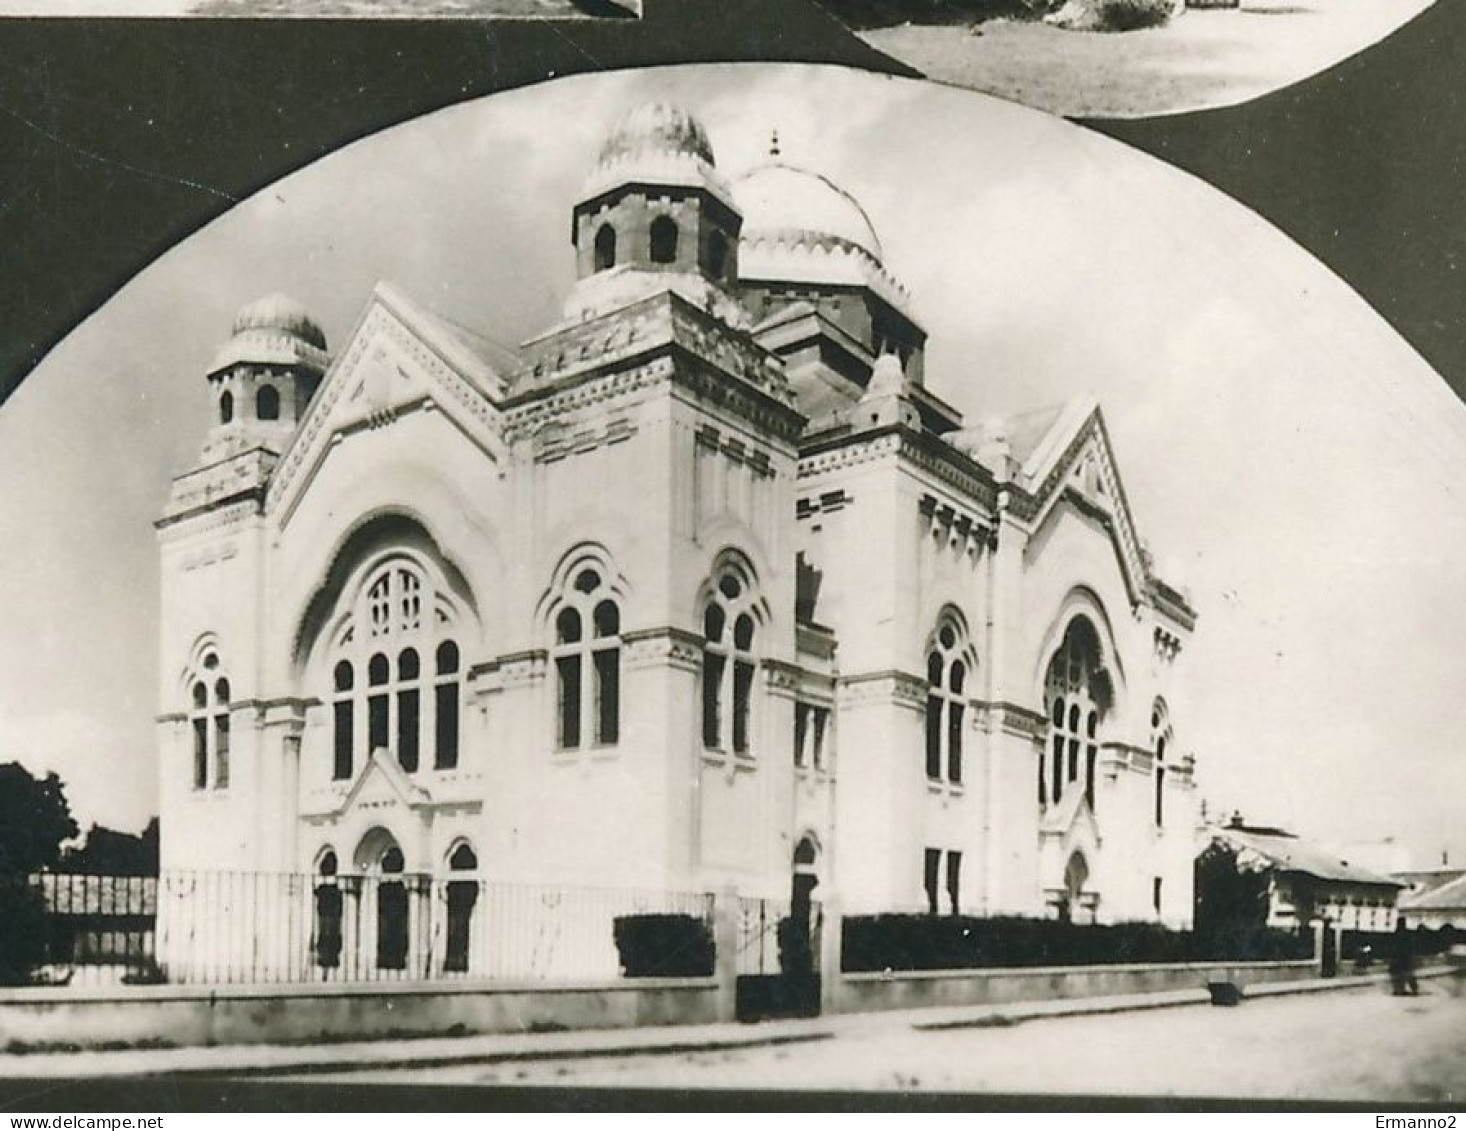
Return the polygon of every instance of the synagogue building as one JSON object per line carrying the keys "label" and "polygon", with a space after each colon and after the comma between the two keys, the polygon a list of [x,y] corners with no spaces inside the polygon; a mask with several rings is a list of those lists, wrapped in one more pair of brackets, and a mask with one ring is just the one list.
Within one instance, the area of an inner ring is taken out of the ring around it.
{"label": "synagogue building", "polygon": [[177,477],[158,527],[162,564],[160,765],[164,870],[397,879],[392,914],[428,933],[436,915],[463,924],[424,896],[432,879],[837,899],[845,914],[897,910],[1190,923],[1197,802],[1176,687],[1196,618],[1185,592],[1159,574],[1133,519],[1101,409],[1089,398],[969,424],[944,396],[972,375],[926,370],[927,333],[861,205],[833,182],[778,155],[736,177],[719,168],[703,125],[676,107],[636,107],[613,127],[568,214],[576,275],[559,322],[511,350],[379,284],[348,337],[332,348],[306,310],[279,295],[246,306],[198,387],[214,415],[194,466]]}

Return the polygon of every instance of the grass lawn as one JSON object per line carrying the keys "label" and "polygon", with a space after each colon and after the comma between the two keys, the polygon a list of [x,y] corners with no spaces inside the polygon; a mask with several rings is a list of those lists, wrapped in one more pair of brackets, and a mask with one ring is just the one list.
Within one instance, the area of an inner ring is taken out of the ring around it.
{"label": "grass lawn", "polygon": [[1433,0],[1243,0],[1240,9],[1188,10],[1163,27],[1119,33],[1069,31],[1039,23],[994,20],[977,26],[899,26],[860,33],[868,43],[934,78],[1070,117],[1136,117],[1242,102],[1307,77],[1373,44],[1430,5]]}

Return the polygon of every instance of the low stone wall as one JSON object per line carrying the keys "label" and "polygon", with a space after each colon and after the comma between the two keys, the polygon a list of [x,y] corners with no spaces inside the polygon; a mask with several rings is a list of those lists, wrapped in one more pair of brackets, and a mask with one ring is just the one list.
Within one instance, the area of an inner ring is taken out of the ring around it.
{"label": "low stone wall", "polygon": [[1114,965],[946,971],[844,973],[824,1001],[828,1012],[857,1012],[1049,1000],[1144,993],[1204,988],[1209,981],[1229,980],[1243,987],[1262,982],[1298,981],[1317,976],[1317,965],[1312,959],[1281,962]]}
{"label": "low stone wall", "polygon": [[176,1046],[293,1042],[566,1029],[622,1028],[715,1022],[723,1010],[716,978],[652,979],[559,987],[541,985],[410,983],[304,987],[297,985],[224,986],[211,989],[189,986],[120,987],[90,990],[53,987],[0,990],[0,1048],[93,1047],[167,1043]]}

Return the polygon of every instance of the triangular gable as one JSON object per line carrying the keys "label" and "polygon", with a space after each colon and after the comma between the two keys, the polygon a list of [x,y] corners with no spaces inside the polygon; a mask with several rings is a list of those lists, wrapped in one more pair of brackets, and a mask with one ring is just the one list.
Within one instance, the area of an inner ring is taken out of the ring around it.
{"label": "triangular gable", "polygon": [[339,818],[363,802],[373,801],[379,796],[385,796],[397,801],[410,810],[431,804],[431,797],[426,791],[415,785],[384,748],[376,748],[369,757],[333,815]]}
{"label": "triangular gable", "polygon": [[390,423],[400,413],[430,401],[492,461],[501,462],[507,452],[498,431],[496,402],[504,398],[511,375],[508,364],[492,364],[490,343],[421,308],[389,284],[379,283],[344,348],[328,371],[301,424],[280,459],[268,491],[266,508],[284,527],[302,493],[324,463],[335,436]]}
{"label": "triangular gable", "polygon": [[1094,399],[1086,396],[1063,407],[1022,464],[1022,474],[1037,502],[1031,523],[1035,532],[1052,517],[1059,502],[1068,498],[1087,510],[1098,510],[1106,523],[1132,603],[1139,603],[1148,592],[1148,572],[1132,515],[1100,407]]}
{"label": "triangular gable", "polygon": [[1071,782],[1059,802],[1045,810],[1040,823],[1040,833],[1046,836],[1060,838],[1065,845],[1097,846],[1099,842],[1099,829],[1091,809],[1086,800],[1083,788],[1078,782]]}

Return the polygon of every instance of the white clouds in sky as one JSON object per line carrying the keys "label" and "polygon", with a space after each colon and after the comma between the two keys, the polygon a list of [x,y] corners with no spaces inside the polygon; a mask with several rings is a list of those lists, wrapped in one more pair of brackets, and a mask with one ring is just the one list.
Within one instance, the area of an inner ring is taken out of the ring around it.
{"label": "white clouds in sky", "polygon": [[761,159],[776,128],[785,160],[828,174],[863,202],[931,337],[928,383],[975,418],[1092,392],[1102,401],[1140,525],[1162,560],[1178,561],[1202,614],[1196,640],[1182,656],[1194,689],[1177,739],[1198,754],[1204,790],[1220,804],[1339,840],[1396,834],[1426,863],[1446,844],[1466,856],[1458,809],[1466,774],[1454,737],[1466,731],[1466,696],[1459,695],[1466,632],[1466,518],[1458,485],[1466,468],[1466,412],[1432,371],[1346,286],[1266,224],[1206,185],[1072,124],[966,92],[832,68],[743,66],[656,69],[563,80],[451,109],[354,144],[259,194],[162,258],[61,345],[0,413],[0,539],[23,550],[6,563],[0,629],[0,754],[62,771],[81,815],[138,828],[152,811],[151,718],[155,710],[156,551],[151,528],[172,475],[196,453],[205,425],[203,370],[240,304],[279,288],[308,303],[339,347],[379,277],[472,327],[512,343],[554,321],[572,270],[568,209],[611,121],[631,104],[652,96],[684,103],[706,122],[722,169],[733,176]]}

